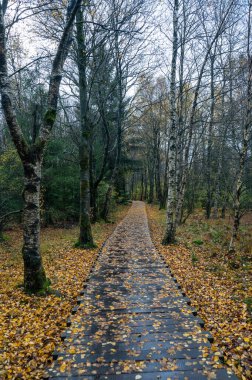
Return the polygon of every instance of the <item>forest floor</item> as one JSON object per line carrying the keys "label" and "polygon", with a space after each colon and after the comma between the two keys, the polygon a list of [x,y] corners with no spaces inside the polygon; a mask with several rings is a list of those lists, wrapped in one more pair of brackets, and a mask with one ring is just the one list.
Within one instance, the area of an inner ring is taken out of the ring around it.
{"label": "forest floor", "polygon": [[177,244],[164,247],[161,243],[165,227],[165,211],[160,211],[157,206],[148,206],[148,215],[152,238],[155,245],[163,255],[182,288],[191,300],[193,305],[198,311],[199,316],[206,322],[205,328],[210,331],[214,338],[213,350],[223,353],[225,362],[243,380],[252,378],[251,370],[252,366],[252,287],[251,283],[252,273],[252,213],[244,216],[241,227],[240,238],[237,244],[236,256],[227,261],[226,254],[229,241],[232,221],[229,217],[224,220],[205,220],[203,213],[198,213],[190,217],[185,224],[179,227],[177,233]]}
{"label": "forest floor", "polygon": [[78,235],[78,228],[67,229],[51,228],[42,229],[42,235],[41,240],[43,261],[46,272],[52,283],[52,289],[57,290],[57,294],[38,297],[25,294],[20,286],[23,280],[23,266],[21,254],[22,238],[22,232],[19,228],[6,232],[6,241],[0,244],[0,275],[1,279],[0,288],[0,379],[41,379],[45,368],[52,359],[52,353],[60,341],[60,334],[66,327],[66,319],[69,315],[71,310],[76,304],[76,299],[89,272],[102,244],[114,229],[118,221],[125,216],[129,208],[128,206],[120,206],[112,216],[113,224],[97,223],[92,227],[97,248],[84,251],[73,247]]}

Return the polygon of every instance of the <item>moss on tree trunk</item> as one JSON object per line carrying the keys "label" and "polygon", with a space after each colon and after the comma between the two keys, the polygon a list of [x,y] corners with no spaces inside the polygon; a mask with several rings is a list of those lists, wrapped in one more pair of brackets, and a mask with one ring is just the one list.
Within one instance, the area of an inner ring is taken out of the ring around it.
{"label": "moss on tree trunk", "polygon": [[25,181],[23,194],[24,198],[23,225],[24,226],[23,235],[24,241],[22,250],[24,262],[24,286],[26,291],[33,292],[38,292],[44,290],[47,286],[47,281],[45,271],[43,267],[42,259],[40,251],[40,192],[41,170],[41,161],[36,161],[32,163],[28,162],[24,164]]}

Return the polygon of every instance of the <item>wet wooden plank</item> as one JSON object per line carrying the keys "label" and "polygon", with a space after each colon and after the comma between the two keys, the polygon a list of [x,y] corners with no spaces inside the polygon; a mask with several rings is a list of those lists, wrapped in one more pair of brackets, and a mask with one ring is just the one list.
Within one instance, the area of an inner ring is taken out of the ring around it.
{"label": "wet wooden plank", "polygon": [[145,210],[143,202],[136,202],[125,219],[116,230],[105,246],[78,300],[78,305],[68,323],[69,329],[62,335],[63,343],[55,352],[57,359],[47,373],[50,379],[114,380],[142,380],[169,379],[200,380],[214,378],[221,380],[236,379],[235,375],[229,375],[225,368],[220,368],[222,364],[214,362],[210,347],[211,335],[202,329],[204,322],[196,316],[196,311],[190,307],[190,300],[182,294],[176,281],[151,242]]}
{"label": "wet wooden plank", "polygon": [[[120,351],[133,350],[137,351],[141,349],[142,350],[150,350],[154,351],[162,349],[160,350],[187,349],[192,349],[197,348],[201,349],[205,348],[210,349],[210,342],[201,342],[201,343],[185,340],[174,340],[172,341],[166,341],[146,342],[142,341],[133,343],[125,342],[107,342],[101,343],[97,342],[97,343],[92,342],[88,345],[81,344],[80,346],[85,348],[86,351],[93,351],[100,354],[103,352],[112,351],[110,350]],[[79,345],[78,342],[73,341],[68,343],[64,345],[65,353],[71,347],[75,347]],[[78,348],[75,349],[78,350]]]}
{"label": "wet wooden plank", "polygon": [[[168,333],[160,333],[136,334],[119,334],[119,331],[117,334],[113,334],[113,336],[108,336],[104,333],[103,335],[98,334],[92,336],[92,342],[107,342],[111,341],[115,342],[128,342],[132,343],[143,342],[151,342],[155,345],[156,342],[163,342],[167,340],[171,341],[175,340],[186,341],[194,341],[200,343],[207,342],[209,334],[206,332],[196,334],[189,331],[186,333],[181,333],[181,331],[175,331]],[[67,341],[74,341],[84,345],[88,344],[90,341],[90,336],[86,336],[82,333],[72,335],[70,331],[69,333],[63,333]]]}
{"label": "wet wooden plank", "polygon": [[[75,347],[75,354],[68,354],[67,352],[59,353],[57,357],[61,357],[65,360],[73,359],[75,363],[80,363],[88,361],[91,363],[95,363],[101,357],[105,362],[133,360],[143,361],[154,360],[161,360],[167,358],[168,355],[170,359],[181,359],[194,360],[198,358],[201,359],[204,352],[204,347],[200,348],[193,348],[183,349],[185,348],[176,349],[175,347],[167,350],[167,349],[162,348],[154,350],[153,349],[145,350],[140,347],[136,350],[131,349],[123,350],[116,350],[115,347],[109,349],[97,351],[91,350],[93,351],[88,350],[83,346]],[[211,352],[209,350],[209,356],[211,356]],[[73,346],[69,350],[70,352]]]}
{"label": "wet wooden plank", "polygon": [[[106,363],[102,362],[102,356],[100,360],[94,363],[87,362],[88,366],[84,360],[82,361],[74,360],[75,366],[72,366],[71,371],[71,375],[75,376],[78,375],[81,370],[83,375],[91,376],[96,374],[103,375],[126,374],[134,373],[138,371],[142,373],[169,372],[171,373],[175,371],[179,372],[188,373],[195,371],[201,371],[207,373],[214,373],[215,368],[213,366],[206,364],[200,357],[198,360],[194,359],[190,360],[186,359],[169,359],[163,358],[159,361],[153,360],[147,361],[146,359],[144,362],[136,360],[123,362],[116,359],[112,362],[108,362]],[[52,370],[52,374],[56,375],[57,371]]]}
{"label": "wet wooden plank", "polygon": [[218,370],[206,373],[202,371],[187,371],[185,372],[181,371],[177,371],[155,372],[145,373],[137,372],[129,374],[124,374],[102,375],[96,375],[91,377],[87,377],[82,375],[70,376],[61,376],[51,377],[51,379],[64,380],[70,379],[77,380],[168,380],[202,380],[211,379],[211,372],[212,374],[212,379],[219,380],[237,380],[237,377],[231,374],[230,375],[225,371],[227,370],[219,369]]}

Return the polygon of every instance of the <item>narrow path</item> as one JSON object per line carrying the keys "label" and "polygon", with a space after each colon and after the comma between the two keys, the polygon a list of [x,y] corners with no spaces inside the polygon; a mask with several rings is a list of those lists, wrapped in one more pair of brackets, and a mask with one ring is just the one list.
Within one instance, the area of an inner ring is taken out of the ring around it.
{"label": "narrow path", "polygon": [[180,290],[153,244],[150,237],[144,202],[134,202],[128,214],[116,229],[104,248],[81,299],[78,311],[71,319],[71,326],[65,335],[63,344],[59,351],[58,358],[48,372],[51,379],[114,380],[132,380],[205,379],[236,379],[235,375],[228,375],[226,369],[222,368],[211,352],[208,333],[202,330],[203,321],[194,315],[188,299],[182,295]]}

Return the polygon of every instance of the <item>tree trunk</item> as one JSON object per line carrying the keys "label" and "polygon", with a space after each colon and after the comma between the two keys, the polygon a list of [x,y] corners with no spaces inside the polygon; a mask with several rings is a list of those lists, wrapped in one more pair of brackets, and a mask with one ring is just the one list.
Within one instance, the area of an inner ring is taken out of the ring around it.
{"label": "tree trunk", "polygon": [[116,77],[117,107],[117,111],[116,124],[117,128],[116,155],[113,170],[108,189],[106,193],[105,201],[103,207],[101,215],[104,220],[108,220],[110,204],[112,193],[116,183],[117,177],[121,175],[120,164],[121,166],[121,160],[122,142],[124,110],[123,99],[123,79],[122,58],[120,50],[118,26],[118,17],[116,11],[112,20],[112,24],[115,31],[115,43],[116,69]]}
{"label": "tree trunk", "polygon": [[224,200],[224,203],[221,210],[221,218],[224,219],[225,219],[226,215],[226,200]]}
{"label": "tree trunk", "polygon": [[156,196],[159,203],[159,205],[162,201],[162,190],[161,186],[160,169],[160,133],[159,129],[156,130],[154,134],[154,144],[155,164],[155,176],[156,192]]}
{"label": "tree trunk", "polygon": [[213,129],[214,118],[215,100],[214,78],[214,71],[215,51],[214,54],[210,56],[211,66],[211,86],[210,84],[211,90],[211,107],[210,116],[209,129],[208,136],[207,157],[206,175],[207,179],[207,192],[206,213],[206,219],[210,219],[211,215],[212,203],[212,172],[211,168],[212,156],[212,147],[213,143],[212,139]]}
{"label": "tree trunk", "polygon": [[241,197],[244,183],[243,182],[243,178],[249,143],[250,138],[251,126],[252,102],[252,58],[250,50],[251,26],[251,17],[252,3],[249,3],[249,8],[247,44],[247,56],[248,68],[247,91],[247,100],[246,117],[244,122],[242,147],[240,152],[240,156],[239,165],[236,184],[234,206],[234,218],[233,229],[231,238],[229,246],[229,253],[233,253],[235,251],[234,242],[237,239],[241,216]]}
{"label": "tree trunk", "polygon": [[165,156],[166,157],[165,162],[165,167],[164,180],[163,185],[162,200],[161,200],[159,209],[165,209],[166,204],[167,200],[168,188],[168,166],[169,160],[168,162],[169,157],[168,156],[169,149],[169,145],[168,143],[167,150]]}
{"label": "tree trunk", "polygon": [[144,175],[142,171],[141,176],[141,185],[140,196],[140,200],[143,201],[144,197]]}
{"label": "tree trunk", "polygon": [[177,159],[177,194],[176,217],[176,225],[180,224],[182,220],[183,208],[184,197],[186,181],[184,174],[186,169],[183,161],[184,159],[184,153],[182,140],[183,138],[185,125],[184,124],[184,110],[185,106],[184,95],[184,63],[185,51],[186,29],[186,20],[185,3],[183,0],[182,4],[182,8],[184,23],[181,36],[180,43],[181,47],[180,48],[179,75],[179,82],[178,105],[178,135],[177,156],[176,161]]}
{"label": "tree trunk", "polygon": [[98,218],[98,209],[97,202],[98,190],[94,183],[94,185],[91,187],[90,188],[90,209],[91,207],[90,215],[92,222],[93,223],[97,222]]}
{"label": "tree trunk", "polygon": [[219,154],[218,165],[216,179],[213,208],[213,218],[216,219],[219,217],[219,210],[221,195],[221,186],[222,172],[224,161],[224,150],[226,138],[227,127],[226,126],[223,139],[220,145]]}
{"label": "tree trunk", "polygon": [[[98,218],[98,209],[97,202],[98,192],[98,188],[100,183],[104,177],[109,154],[110,139],[109,128],[108,122],[106,117],[104,103],[102,99],[102,93],[100,88],[99,91],[99,111],[101,115],[103,128],[104,128],[106,142],[104,151],[103,160],[100,172],[97,179],[95,180],[94,181],[93,166],[93,155],[91,154],[90,170],[91,192],[91,197],[92,217],[92,222],[96,222]],[[108,211],[102,210],[106,213]],[[92,154],[92,149],[91,151]],[[92,144],[91,147],[92,148]]]}
{"label": "tree trunk", "polygon": [[131,200],[134,200],[134,192],[135,178],[135,173],[133,172],[131,180]]}
{"label": "tree trunk", "polygon": [[90,218],[93,224],[96,220],[94,214],[95,214],[94,210],[96,202],[96,195],[94,189],[94,179],[93,156],[93,152],[92,141],[90,146],[89,163],[89,177],[90,195]]}
{"label": "tree trunk", "polygon": [[115,182],[117,175],[120,161],[121,147],[121,124],[120,126],[116,126],[118,127],[117,136],[117,153],[113,170],[108,189],[107,190],[103,207],[101,214],[102,219],[103,219],[108,222],[108,219],[110,208],[111,199],[114,187],[115,187]]}
{"label": "tree trunk", "polygon": [[81,138],[79,150],[80,168],[80,222],[79,220],[80,228],[78,246],[85,248],[89,248],[94,246],[93,238],[92,234],[90,216],[90,165],[89,167],[90,159],[91,133],[91,127],[88,118],[88,107],[87,84],[86,72],[87,62],[85,43],[85,37],[83,27],[84,20],[83,16],[83,12],[80,7],[76,16],[78,55],[79,88],[80,112],[80,118]]}
{"label": "tree trunk", "polygon": [[147,172],[145,168],[144,177],[144,199],[146,202],[148,195],[148,185]]}
{"label": "tree trunk", "polygon": [[168,173],[169,183],[167,201],[167,214],[166,229],[165,234],[163,240],[163,244],[169,244],[175,242],[176,229],[176,192],[177,188],[176,177],[176,162],[177,140],[176,120],[177,116],[176,109],[176,67],[178,48],[178,14],[179,4],[178,0],[174,0],[173,23],[173,48],[172,57],[171,80],[170,90],[171,116],[171,121],[169,153],[169,160]]}
{"label": "tree trunk", "polygon": [[183,170],[181,181],[178,192],[176,210],[176,223],[177,225],[181,224],[183,215],[183,207],[185,195],[187,180],[186,170]]}
{"label": "tree trunk", "polygon": [[217,179],[218,182],[217,182],[215,194],[213,208],[213,217],[214,219],[218,219],[218,210],[219,206],[220,190],[220,179]]}
{"label": "tree trunk", "polygon": [[88,142],[82,138],[82,144],[80,148],[80,225],[79,240],[77,245],[82,247],[87,248],[94,246],[93,238],[92,234],[90,216],[90,199],[89,176],[89,161]]}
{"label": "tree trunk", "polygon": [[216,219],[218,218],[218,213],[219,203],[221,196],[221,182],[222,170],[224,162],[224,150],[227,132],[228,129],[226,125],[225,127],[224,134],[223,133],[223,138],[220,144],[219,155],[218,166],[216,180],[215,190],[213,214],[213,218]]}
{"label": "tree trunk", "polygon": [[40,251],[40,195],[41,173],[41,161],[37,159],[32,162],[23,162],[24,170],[24,190],[23,195],[24,199],[23,222],[23,233],[24,241],[22,250],[24,263],[24,288],[29,291],[34,292],[45,289],[47,285],[46,277],[42,262],[42,259]]}
{"label": "tree trunk", "polygon": [[4,237],[3,232],[4,226],[0,221],[0,242],[3,242],[4,241]]}
{"label": "tree trunk", "polygon": [[103,177],[103,173],[99,173],[101,174],[97,180],[95,182],[94,175],[95,169],[93,151],[93,146],[91,142],[90,149],[89,164],[90,176],[89,174],[90,182],[90,218],[92,223],[95,223],[98,219],[98,207],[97,203],[98,191],[98,187],[100,182]]}
{"label": "tree trunk", "polygon": [[110,183],[106,193],[105,200],[103,206],[103,208],[101,214],[102,219],[107,222],[108,220],[109,210],[110,204],[113,188],[112,183]]}
{"label": "tree trunk", "polygon": [[149,204],[153,203],[154,197],[154,173],[153,173],[154,171],[152,167],[151,168],[152,164],[153,163],[150,163],[149,170],[148,169],[149,183],[149,187],[148,202]]}

